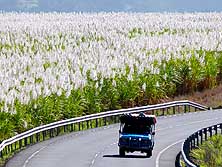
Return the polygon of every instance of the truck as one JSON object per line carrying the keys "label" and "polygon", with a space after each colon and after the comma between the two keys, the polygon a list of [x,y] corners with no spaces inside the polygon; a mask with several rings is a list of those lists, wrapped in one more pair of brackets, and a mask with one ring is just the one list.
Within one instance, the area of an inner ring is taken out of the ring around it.
{"label": "truck", "polygon": [[142,113],[138,113],[140,114],[124,114],[120,116],[120,120],[119,139],[118,143],[119,149],[119,154],[121,157],[125,156],[125,153],[128,152],[140,151],[142,153],[146,153],[146,157],[151,157],[154,145],[154,141],[155,129],[156,119],[155,115],[149,115]]}

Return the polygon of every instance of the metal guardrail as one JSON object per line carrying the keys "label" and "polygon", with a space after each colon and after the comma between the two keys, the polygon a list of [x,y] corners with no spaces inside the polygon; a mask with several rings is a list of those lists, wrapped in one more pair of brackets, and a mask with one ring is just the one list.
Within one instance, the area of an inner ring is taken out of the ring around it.
{"label": "metal guardrail", "polygon": [[0,158],[3,159],[9,155],[26,147],[26,146],[34,144],[62,134],[70,132],[77,131],[104,126],[115,123],[119,122],[119,116],[125,113],[133,113],[146,112],[157,115],[157,116],[169,114],[171,111],[171,114],[191,112],[193,108],[193,112],[200,110],[207,110],[207,107],[191,101],[183,100],[185,101],[177,101],[160,104],[132,108],[116,110],[99,113],[80,117],[64,120],[37,127],[3,141],[0,145]]}
{"label": "metal guardrail", "polygon": [[208,138],[214,136],[212,135],[217,135],[219,132],[219,130],[221,135],[222,133],[222,123],[219,124],[215,125],[205,128],[202,129],[194,133],[186,139],[182,145],[181,152],[181,154],[186,166],[189,167],[199,167],[198,165],[193,162],[189,155],[191,150],[196,148],[200,145],[204,143],[202,142],[208,140]]}

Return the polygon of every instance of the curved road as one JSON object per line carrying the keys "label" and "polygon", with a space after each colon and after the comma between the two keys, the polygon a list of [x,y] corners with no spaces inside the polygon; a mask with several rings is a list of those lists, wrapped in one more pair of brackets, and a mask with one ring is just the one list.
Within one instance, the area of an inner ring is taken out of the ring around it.
{"label": "curved road", "polygon": [[123,158],[118,156],[118,148],[117,144],[118,136],[118,131],[119,125],[117,124],[101,128],[79,132],[75,132],[64,136],[60,136],[29,147],[12,158],[6,165],[6,167],[102,167],[106,166],[111,167],[133,167],[137,166],[144,167],[173,167],[175,163],[176,154],[180,151],[181,144],[185,138],[186,138],[191,134],[199,129],[222,122],[222,110],[216,110],[214,111],[208,111],[170,116],[162,117],[158,117],[155,140],[155,145],[152,158],[147,158],[144,154],[136,153],[132,154],[130,153],[126,154],[127,156]]}

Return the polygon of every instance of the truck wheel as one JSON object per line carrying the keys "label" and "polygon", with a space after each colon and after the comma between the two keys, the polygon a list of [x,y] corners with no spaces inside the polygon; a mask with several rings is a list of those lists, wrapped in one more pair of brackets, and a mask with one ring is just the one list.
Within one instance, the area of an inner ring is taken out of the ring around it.
{"label": "truck wheel", "polygon": [[146,157],[151,157],[152,155],[152,150],[148,150],[146,154],[148,156]]}
{"label": "truck wheel", "polygon": [[119,154],[121,157],[125,156],[125,150],[123,148],[119,148]]}

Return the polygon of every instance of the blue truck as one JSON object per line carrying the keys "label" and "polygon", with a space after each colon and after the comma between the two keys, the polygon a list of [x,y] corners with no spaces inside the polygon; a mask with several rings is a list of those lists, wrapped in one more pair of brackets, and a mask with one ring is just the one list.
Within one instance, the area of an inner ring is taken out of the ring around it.
{"label": "blue truck", "polygon": [[120,121],[119,140],[118,144],[119,148],[119,155],[121,156],[125,156],[125,153],[128,152],[140,151],[142,153],[146,153],[147,158],[152,156],[152,152],[154,145],[155,126],[156,122],[156,117],[153,115],[147,115],[143,113],[139,113],[141,114],[125,114],[120,117]]}

